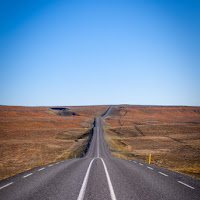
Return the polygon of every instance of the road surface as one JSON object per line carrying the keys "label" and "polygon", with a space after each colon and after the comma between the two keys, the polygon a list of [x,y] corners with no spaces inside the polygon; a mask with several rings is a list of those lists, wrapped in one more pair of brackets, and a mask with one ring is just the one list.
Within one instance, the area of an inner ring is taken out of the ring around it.
{"label": "road surface", "polygon": [[[131,199],[136,200],[200,200],[200,181],[184,175],[162,168],[135,160],[129,160],[117,158],[113,158],[110,154],[103,137],[102,118],[96,118],[94,125],[94,133],[88,153],[85,157],[57,162],[53,163],[30,170],[4,180],[0,182],[0,199],[3,200],[65,200],[99,200],[103,199],[110,200],[127,200]],[[103,117],[107,117],[112,108],[111,106],[103,116]]]}

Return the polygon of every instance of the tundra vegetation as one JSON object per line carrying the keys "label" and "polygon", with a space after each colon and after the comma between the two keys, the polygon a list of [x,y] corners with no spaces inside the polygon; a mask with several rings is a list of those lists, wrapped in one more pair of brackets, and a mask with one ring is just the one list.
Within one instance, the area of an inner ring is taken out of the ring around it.
{"label": "tundra vegetation", "polygon": [[[0,180],[41,165],[40,160],[42,156],[44,164],[75,157],[82,157],[87,150],[89,141],[91,140],[94,118],[102,115],[107,110],[109,106],[89,106],[59,107],[27,107],[5,106],[0,106],[0,151],[1,155],[0,162]],[[122,105],[113,107],[111,113],[104,120],[104,136],[112,155],[118,157],[135,159],[147,162],[150,153],[152,156],[152,164],[154,164],[199,178],[200,178],[200,107],[156,106],[140,106]]]}
{"label": "tundra vegetation", "polygon": [[193,176],[200,179],[200,107],[172,106],[141,106],[121,105],[123,106],[114,107],[108,117],[104,121],[104,136],[113,156],[140,160],[148,163],[149,154],[152,154],[152,164],[160,166]]}
{"label": "tundra vegetation", "polygon": [[92,132],[94,117],[102,115],[109,106],[87,106],[65,107],[27,107],[5,106],[0,106],[0,152],[1,156],[0,161],[0,180],[41,165],[41,155],[44,163],[45,164],[74,157],[81,157],[86,152]]}

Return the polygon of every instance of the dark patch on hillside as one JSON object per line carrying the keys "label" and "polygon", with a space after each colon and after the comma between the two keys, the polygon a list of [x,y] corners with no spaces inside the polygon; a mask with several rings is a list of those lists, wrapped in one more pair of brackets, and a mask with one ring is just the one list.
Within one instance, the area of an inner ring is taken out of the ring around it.
{"label": "dark patch on hillside", "polygon": [[56,114],[60,116],[80,116],[74,112],[70,111],[68,108],[60,107],[53,107],[55,108],[50,108],[55,111],[56,111]]}
{"label": "dark patch on hillside", "polygon": [[50,108],[53,110],[60,110],[58,111],[62,110],[66,110],[68,108],[64,108],[56,107],[54,108]]}

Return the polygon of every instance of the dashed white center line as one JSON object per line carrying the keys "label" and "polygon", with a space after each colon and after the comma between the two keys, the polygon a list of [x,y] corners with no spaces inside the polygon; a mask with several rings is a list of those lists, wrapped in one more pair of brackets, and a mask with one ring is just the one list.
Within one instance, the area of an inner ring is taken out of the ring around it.
{"label": "dashed white center line", "polygon": [[159,172],[160,174],[164,176],[168,176],[168,175],[161,172]]}
{"label": "dashed white center line", "polygon": [[14,183],[15,182],[10,182],[12,183],[9,183],[1,187],[0,186],[0,190]]}
{"label": "dashed white center line", "polygon": [[57,164],[61,163],[59,162],[55,163]]}
{"label": "dashed white center line", "polygon": [[140,162],[139,165],[143,166],[142,162],[141,164]]}
{"label": "dashed white center line", "polygon": [[40,168],[42,169],[38,169],[38,171],[41,171],[45,169],[46,168]]}
{"label": "dashed white center line", "polygon": [[195,188],[187,184],[180,181],[178,181],[179,183],[188,187],[192,189],[196,189]]}
{"label": "dashed white center line", "polygon": [[147,168],[153,170],[153,168],[147,166]]}
{"label": "dashed white center line", "polygon": [[31,174],[28,174],[22,177],[25,178],[32,175],[34,173],[29,173]]}
{"label": "dashed white center line", "polygon": [[133,160],[128,160],[131,161]]}
{"label": "dashed white center line", "polygon": [[138,162],[134,161],[132,162],[136,163]]}
{"label": "dashed white center line", "polygon": [[53,164],[52,164],[47,167],[49,167],[53,166]]}
{"label": "dashed white center line", "polygon": [[60,161],[63,162],[65,161]]}

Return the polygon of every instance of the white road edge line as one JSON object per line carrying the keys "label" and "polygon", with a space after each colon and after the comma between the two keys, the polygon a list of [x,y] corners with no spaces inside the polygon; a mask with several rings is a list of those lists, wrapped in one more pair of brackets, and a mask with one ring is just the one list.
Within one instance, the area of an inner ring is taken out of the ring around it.
{"label": "white road edge line", "polygon": [[142,162],[141,164],[140,162],[139,165],[143,166]]}
{"label": "white road edge line", "polygon": [[45,166],[44,168],[38,169],[38,171],[41,171],[45,169]]}
{"label": "white road edge line", "polygon": [[0,190],[14,183],[15,182],[10,182],[12,183],[9,183],[1,187],[0,186]]}
{"label": "white road edge line", "polygon": [[179,183],[184,185],[192,189],[196,189],[195,188],[187,184],[180,181],[178,181]]}
{"label": "white road edge line", "polygon": [[136,163],[138,162],[134,161],[132,162]]}
{"label": "white road edge line", "polygon": [[102,160],[104,167],[107,179],[108,184],[109,186],[111,198],[112,200],[116,200],[116,198],[112,184],[110,178],[108,171],[103,159],[101,157],[100,159]]}
{"label": "white road edge line", "polygon": [[153,168],[147,166],[147,168],[153,170]]}
{"label": "white road edge line", "polygon": [[53,166],[53,164],[52,164],[47,167],[49,167]]}
{"label": "white road edge line", "polygon": [[59,162],[55,163],[57,164],[61,163]]}
{"label": "white road edge line", "polygon": [[92,159],[92,161],[90,163],[85,176],[84,178],[83,185],[82,183],[81,189],[79,193],[79,196],[78,196],[77,200],[83,200],[84,198],[84,196],[86,189],[89,176],[89,174],[93,161],[97,158]]}
{"label": "white road edge line", "polygon": [[99,129],[101,128],[97,127],[97,145],[98,143],[97,148],[97,156],[99,159]]}
{"label": "white road edge line", "polygon": [[28,174],[22,177],[25,178],[32,175],[34,173],[29,173],[31,174]]}
{"label": "white road edge line", "polygon": [[160,174],[164,176],[168,176],[168,175],[161,172],[159,172]]}

